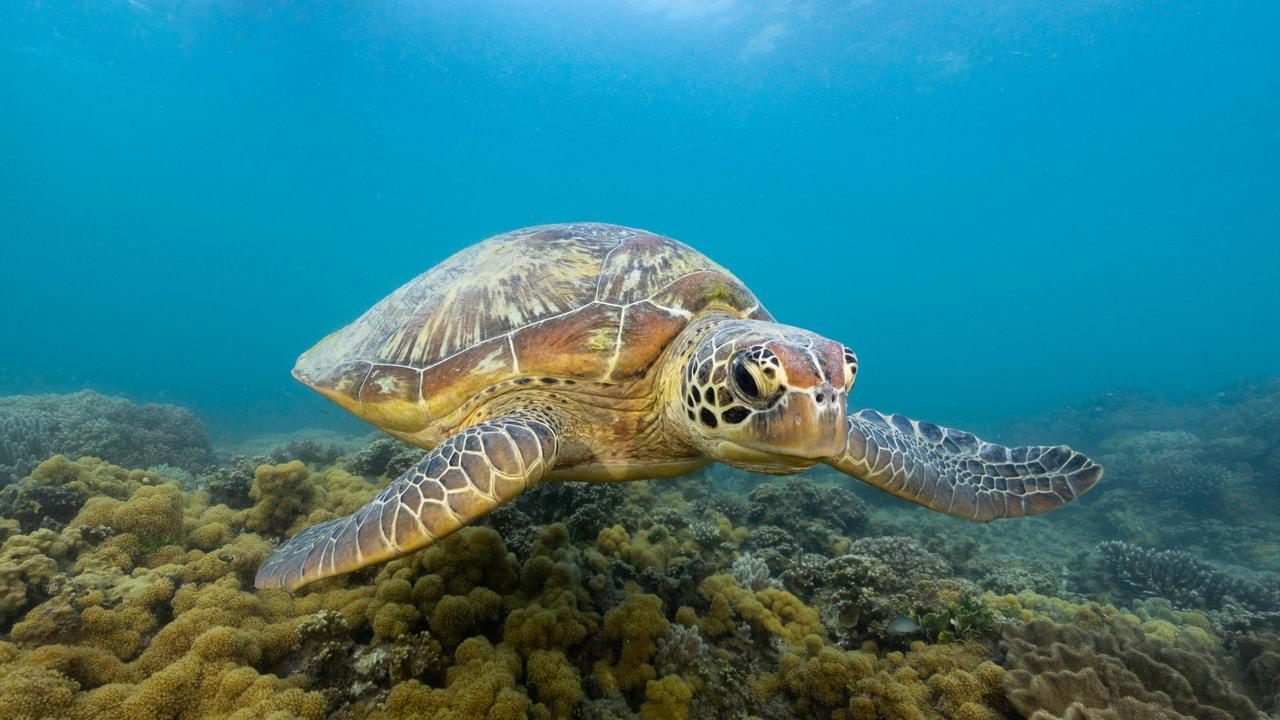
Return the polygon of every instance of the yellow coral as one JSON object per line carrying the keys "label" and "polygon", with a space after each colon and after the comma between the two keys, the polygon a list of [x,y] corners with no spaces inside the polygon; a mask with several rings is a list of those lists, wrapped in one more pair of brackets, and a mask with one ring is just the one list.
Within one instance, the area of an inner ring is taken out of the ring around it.
{"label": "yellow coral", "polygon": [[563,652],[556,650],[535,650],[529,657],[527,664],[527,679],[539,702],[547,707],[553,718],[568,718],[573,707],[583,698],[580,676],[577,671],[569,662]]}
{"label": "yellow coral", "polygon": [[685,627],[694,627],[698,621],[696,610],[686,605],[682,605],[676,611],[674,617],[675,622]]}
{"label": "yellow coral", "polygon": [[61,673],[51,669],[19,666],[6,668],[0,675],[0,711],[7,720],[54,720],[68,717],[79,685]]}
{"label": "yellow coral", "polygon": [[255,477],[249,494],[256,504],[245,513],[245,526],[251,530],[264,534],[281,535],[288,531],[296,519],[308,509],[315,491],[315,485],[310,481],[309,472],[303,462],[295,461],[279,465],[262,465],[255,469]]}
{"label": "yellow coral", "polygon": [[8,616],[16,615],[28,605],[29,590],[45,588],[58,572],[58,558],[66,555],[67,547],[56,534],[45,528],[28,535],[16,535],[7,539],[0,547],[0,623]]}
{"label": "yellow coral", "polygon": [[523,720],[530,711],[529,698],[516,687],[522,663],[516,653],[502,645],[495,647],[482,637],[472,637],[458,645],[455,657],[456,664],[448,670],[445,688],[430,688],[415,680],[400,683],[391,690],[386,701],[386,712],[374,717],[395,718],[429,718],[433,720],[473,720],[480,717],[489,720]]}
{"label": "yellow coral", "polygon": [[588,634],[596,629],[598,616],[580,611],[577,607],[575,594],[569,590],[547,592],[527,605],[511,612],[506,618],[503,636],[504,641],[522,652],[538,649],[551,649],[566,650],[583,640]]}
{"label": "yellow coral", "polygon": [[592,678],[596,685],[604,695],[610,695],[618,691],[618,682],[609,664],[604,659],[594,661],[592,668]]}
{"label": "yellow coral", "polygon": [[249,586],[258,567],[271,551],[272,545],[255,534],[240,534],[230,541],[205,552],[194,551],[186,558],[183,566],[179,573],[183,582],[213,582],[224,577],[231,576],[239,578],[244,586]]}
{"label": "yellow coral", "polygon": [[73,528],[103,526],[111,528],[117,532],[131,534],[145,547],[157,547],[161,544],[180,541],[183,529],[183,496],[179,488],[171,483],[155,486],[143,486],[134,491],[126,502],[103,496],[90,498],[69,525]]}
{"label": "yellow coral", "polygon": [[192,655],[168,666],[135,685],[108,685],[92,690],[77,703],[77,714],[86,717],[135,719],[221,717],[238,718],[283,717],[318,720],[324,716],[324,699],[319,693],[308,693],[272,675],[260,675],[252,668],[210,658]]}
{"label": "yellow coral", "polygon": [[619,524],[601,530],[597,537],[596,549],[604,555],[619,558],[639,568],[664,568],[669,561],[680,554],[681,548],[677,539],[668,532],[664,526],[658,525],[643,533],[638,533],[634,538]]}
{"label": "yellow coral", "polygon": [[198,549],[207,551],[215,549],[223,545],[233,536],[233,532],[229,526],[220,522],[211,522],[196,527],[187,533],[187,539],[190,546]]}
{"label": "yellow coral", "polygon": [[619,687],[625,690],[641,687],[655,677],[654,667],[648,662],[656,651],[656,639],[667,632],[669,623],[662,613],[662,600],[652,594],[636,594],[628,597],[625,602],[609,611],[604,617],[604,631],[607,638],[622,641],[618,663],[611,671]]}
{"label": "yellow coral", "polygon": [[688,706],[693,694],[693,689],[689,682],[678,675],[667,675],[660,679],[647,681],[645,699],[641,707],[640,715],[642,720],[686,720],[688,716]]}
{"label": "yellow coral", "polygon": [[500,535],[491,527],[468,527],[453,533],[440,542],[432,544],[419,555],[422,571],[439,576],[443,593],[462,596],[475,587],[482,586],[500,593],[508,592],[514,588],[517,576],[515,558],[507,552]]}
{"label": "yellow coral", "polygon": [[843,651],[826,644],[824,639],[811,633],[781,655],[778,672],[760,677],[754,685],[764,699],[785,695],[800,714],[872,720],[880,718],[931,720],[942,717],[969,720],[992,720],[1001,716],[1003,669],[984,660],[985,649],[979,645],[930,645],[915,642],[909,652],[892,652],[879,656],[866,651]]}
{"label": "yellow coral", "polygon": [[[37,667],[56,671],[79,684],[80,687],[96,687],[112,683],[136,682],[138,675],[131,667],[103,648],[88,646],[75,646],[52,644],[38,646],[23,654],[20,664],[30,667]],[[0,656],[0,664],[14,661],[17,657],[6,660]]]}
{"label": "yellow coral", "polygon": [[709,636],[716,637],[734,632],[738,617],[767,632],[780,636],[788,642],[797,642],[809,634],[825,635],[825,631],[816,610],[808,607],[796,596],[779,588],[767,588],[755,593],[740,586],[733,576],[723,573],[707,577],[699,586],[699,593],[710,602],[709,610],[698,620],[699,627]]}
{"label": "yellow coral", "polygon": [[451,646],[482,623],[496,620],[502,610],[502,597],[488,588],[478,587],[463,595],[447,595],[435,604],[431,611],[429,625],[433,633],[447,646]]}
{"label": "yellow coral", "polygon": [[124,500],[143,484],[153,484],[158,480],[158,476],[139,470],[130,471],[94,457],[83,457],[73,462],[59,453],[38,465],[31,473],[31,480],[38,485],[59,486],[75,491],[83,497],[103,496]]}
{"label": "yellow coral", "polygon": [[817,611],[807,606],[797,597],[791,593],[780,588],[767,587],[756,593],[756,599],[778,620],[780,627],[778,634],[787,642],[796,642],[807,635],[814,634],[823,635],[825,632]]}

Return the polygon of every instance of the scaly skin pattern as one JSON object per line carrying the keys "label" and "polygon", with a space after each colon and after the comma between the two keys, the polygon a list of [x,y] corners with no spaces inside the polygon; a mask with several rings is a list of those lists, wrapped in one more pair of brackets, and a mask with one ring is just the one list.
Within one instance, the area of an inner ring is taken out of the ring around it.
{"label": "scaly skin pattern", "polygon": [[1072,501],[1093,487],[1102,475],[1102,467],[1066,446],[1032,446],[1012,448],[983,441],[970,433],[867,409],[848,416],[848,448],[830,465],[881,489],[938,511],[981,522],[1042,513]]}
{"label": "scaly skin pattern", "polygon": [[595,223],[530,227],[469,247],[406,285],[299,357],[295,376],[360,417],[430,452],[357,513],[303,530],[274,551],[258,571],[257,586],[295,589],[315,580],[356,570],[425,547],[541,482],[581,481],[600,482],[678,476],[716,460],[758,473],[791,474],[820,463],[934,510],[980,521],[1046,512],[1080,496],[1100,480],[1102,468],[1066,446],[1006,447],[982,441],[969,433],[870,410],[848,414],[847,399],[859,367],[852,349],[804,329],[777,324],[736,277],[685,245],[642,231]]}
{"label": "scaly skin pattern", "polygon": [[414,551],[466,525],[535,484],[555,465],[557,454],[557,422],[553,415],[535,407],[497,420],[472,426],[449,438],[391,484],[356,513],[307,528],[276,549],[259,569],[254,583],[260,588],[282,587],[291,590],[316,580],[345,573]]}
{"label": "scaly skin pattern", "polygon": [[711,457],[751,471],[780,474],[797,472],[843,450],[846,441],[843,426],[847,395],[856,377],[857,361],[853,352],[844,346],[803,329],[762,321],[727,318],[708,320],[708,327],[694,349],[680,362],[668,383],[674,396],[668,409],[672,423],[685,431],[696,448]]}

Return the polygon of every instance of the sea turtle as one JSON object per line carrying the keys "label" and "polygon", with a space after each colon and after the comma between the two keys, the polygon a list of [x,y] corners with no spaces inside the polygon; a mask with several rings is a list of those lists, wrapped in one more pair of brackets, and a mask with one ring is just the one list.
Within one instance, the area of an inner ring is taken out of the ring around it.
{"label": "sea turtle", "polygon": [[847,413],[846,400],[857,372],[857,357],[848,347],[808,331],[777,323],[748,289],[728,271],[681,242],[644,231],[614,225],[582,223],[532,227],[496,236],[463,250],[399,289],[301,355],[292,374],[305,384],[386,432],[429,452],[356,513],[302,530],[274,551],[257,572],[256,586],[294,588],[412,552],[472,522],[520,493],[542,483],[568,481],[606,482],[682,475],[714,461],[761,473],[790,475],[821,462],[895,495],[939,511],[979,521],[1035,514],[1058,507],[1090,489],[1101,477],[1102,467],[1065,446],[1006,447],[982,441],[972,434],[873,410]]}

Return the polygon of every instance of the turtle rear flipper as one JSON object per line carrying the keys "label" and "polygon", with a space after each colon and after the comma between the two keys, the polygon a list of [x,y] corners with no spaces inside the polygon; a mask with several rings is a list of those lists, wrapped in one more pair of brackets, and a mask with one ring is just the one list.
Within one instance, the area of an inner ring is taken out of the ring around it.
{"label": "turtle rear flipper", "polygon": [[1039,514],[1064,505],[1091,489],[1102,476],[1102,467],[1065,445],[1010,448],[982,441],[973,434],[907,418],[899,414],[887,415],[868,409],[847,416],[848,443],[844,454],[828,461],[833,467],[881,489],[934,510],[982,522],[1000,518]]}
{"label": "turtle rear flipper", "polygon": [[554,465],[559,441],[549,419],[540,413],[509,415],[472,426],[448,438],[354,514],[308,527],[274,550],[259,568],[255,581],[255,587],[296,589],[315,580],[343,574],[415,551],[470,523],[538,482]]}

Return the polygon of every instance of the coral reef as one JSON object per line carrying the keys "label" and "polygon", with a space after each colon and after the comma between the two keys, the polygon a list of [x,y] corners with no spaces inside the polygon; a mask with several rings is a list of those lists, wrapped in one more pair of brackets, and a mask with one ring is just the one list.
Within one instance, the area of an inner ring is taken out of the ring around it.
{"label": "coral reef", "polygon": [[1260,613],[1280,613],[1280,578],[1270,577],[1267,585],[1252,579],[1232,576],[1185,552],[1174,550],[1156,550],[1138,547],[1117,541],[1104,541],[1097,546],[1095,556],[1103,575],[1103,582],[1094,584],[1094,589],[1101,589],[1123,603],[1149,597],[1162,597],[1181,608],[1218,610],[1233,606]]}
{"label": "coral reef", "polygon": [[283,464],[295,460],[311,466],[325,466],[334,464],[343,454],[343,450],[336,442],[322,440],[315,437],[301,437],[288,440],[285,444],[273,448],[267,456],[270,462],[277,464]]}
{"label": "coral reef", "polygon": [[209,495],[211,502],[224,504],[232,508],[245,508],[253,503],[250,493],[255,478],[256,468],[261,465],[270,464],[270,459],[264,456],[251,458],[236,454],[228,462],[213,469],[201,479],[200,485]]}
{"label": "coral reef", "polygon": [[0,487],[23,478],[40,462],[59,452],[72,458],[91,456],[132,468],[144,468],[166,464],[194,472],[202,470],[213,461],[212,449],[203,424],[187,409],[172,405],[154,404],[136,405],[122,398],[102,395],[88,390],[67,395],[0,396]]}
{"label": "coral reef", "polygon": [[421,449],[390,437],[377,436],[364,447],[352,455],[346,464],[346,469],[353,474],[375,477],[397,477],[421,460],[424,453]]}
{"label": "coral reef", "polygon": [[42,527],[59,530],[74,518],[86,501],[96,497],[124,499],[140,486],[161,484],[165,479],[156,471],[128,470],[92,457],[86,457],[74,462],[61,455],[56,455],[36,466],[28,477],[19,482],[0,489],[0,515],[18,521],[20,528],[26,532]]}
{"label": "coral reef", "polygon": [[531,550],[538,527],[551,523],[562,523],[575,541],[595,540],[604,528],[614,526],[619,519],[619,509],[624,506],[622,489],[615,485],[551,484],[537,488],[498,508],[486,517],[486,523],[498,529],[511,549],[523,558]]}
{"label": "coral reef", "polygon": [[747,518],[755,524],[784,527],[790,537],[804,549],[814,552],[827,552],[841,539],[859,534],[867,525],[869,514],[865,504],[854,494],[841,488],[820,486],[806,479],[791,479],[780,482],[761,484],[751,491],[747,499]]}
{"label": "coral reef", "polygon": [[1006,705],[1002,690],[1004,670],[985,659],[980,645],[939,645],[913,644],[909,652],[876,653],[874,649],[841,651],[823,644],[820,638],[811,635],[782,655],[778,671],[761,676],[757,690],[768,699],[787,698],[794,717],[863,719],[888,718],[932,719],[936,718],[999,719]]}
{"label": "coral reef", "polygon": [[1121,435],[1102,443],[1102,459],[1115,474],[1120,474],[1145,497],[1166,497],[1181,503],[1195,503],[1213,499],[1233,478],[1233,473],[1219,453],[1193,433],[1184,430],[1172,431],[1148,431]]}
{"label": "coral reef", "polygon": [[279,465],[261,465],[257,467],[249,495],[256,503],[246,512],[245,523],[247,528],[261,534],[278,536],[284,534],[293,522],[309,508],[315,493],[314,485],[310,480],[310,472],[300,460]]}
{"label": "coral reef", "polygon": [[1008,626],[1002,644],[1007,672],[1003,681],[1010,701],[1024,716],[1042,718],[1094,717],[1128,718],[1137,717],[1257,720],[1260,714],[1248,697],[1233,689],[1216,657],[1200,648],[1180,646],[1150,635],[1126,618],[1114,618],[1089,627],[1061,625],[1040,617],[1024,625]]}
{"label": "coral reef", "polygon": [[[422,453],[385,437],[363,444],[317,435],[277,436],[242,445],[228,462],[187,464],[183,452],[123,463],[49,445],[64,422],[30,413],[0,413],[0,429],[24,440],[0,460],[23,469],[0,490],[0,706],[15,718],[594,718],[969,720],[992,719],[1249,718],[1280,712],[1279,507],[1273,498],[1280,464],[1280,386],[1262,384],[1186,406],[1120,394],[1053,418],[1024,421],[1000,435],[1077,438],[1114,456],[1115,484],[1058,513],[1011,523],[968,524],[848,486],[827,469],[776,481],[716,466],[682,480],[536,487],[483,519],[415,553],[290,593],[252,590],[253,573],[274,544],[304,527],[354,511]],[[1223,471],[1210,490],[1166,481],[1189,467],[1197,483],[1211,467]]]}

